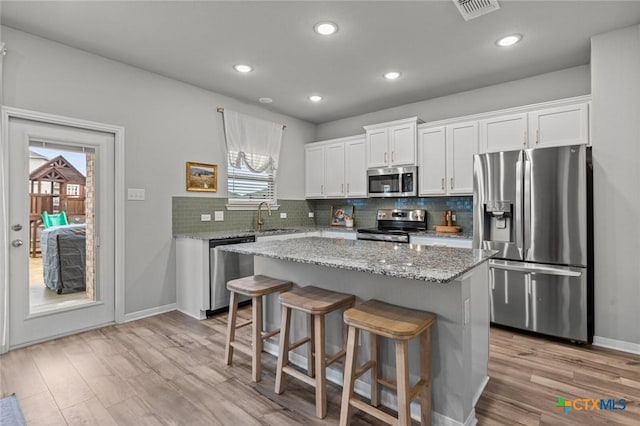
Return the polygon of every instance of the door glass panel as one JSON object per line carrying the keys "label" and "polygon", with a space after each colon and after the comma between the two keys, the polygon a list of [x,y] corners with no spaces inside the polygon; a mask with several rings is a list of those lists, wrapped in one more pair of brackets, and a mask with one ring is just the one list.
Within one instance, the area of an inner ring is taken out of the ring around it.
{"label": "door glass panel", "polygon": [[28,194],[30,200],[29,225],[29,313],[38,313],[58,310],[93,302],[97,294],[95,274],[96,268],[94,236],[96,198],[95,149],[91,147],[57,144],[38,141],[29,141],[29,171]]}

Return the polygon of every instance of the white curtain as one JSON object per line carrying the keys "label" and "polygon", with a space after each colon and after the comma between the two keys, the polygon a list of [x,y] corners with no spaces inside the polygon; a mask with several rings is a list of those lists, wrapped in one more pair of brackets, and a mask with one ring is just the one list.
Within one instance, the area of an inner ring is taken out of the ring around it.
{"label": "white curtain", "polygon": [[[8,141],[4,140],[0,140],[0,354],[7,352],[9,347],[9,314],[8,310],[9,296],[8,252],[9,242],[8,230],[9,226],[8,221],[8,166],[7,162],[8,152]],[[2,70],[4,54],[4,43],[0,42],[0,105],[2,105],[2,85],[3,83]],[[0,138],[2,138],[2,125],[0,122]]]}
{"label": "white curtain", "polygon": [[243,162],[253,173],[261,173],[266,171],[276,173],[281,145],[283,130],[282,125],[249,116],[225,109],[223,114],[228,158],[229,164],[234,167],[240,168]]}

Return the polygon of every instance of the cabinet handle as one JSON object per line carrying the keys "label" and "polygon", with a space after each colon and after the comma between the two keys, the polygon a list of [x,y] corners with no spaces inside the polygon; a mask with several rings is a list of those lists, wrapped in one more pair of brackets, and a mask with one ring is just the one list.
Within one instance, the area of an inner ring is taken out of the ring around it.
{"label": "cabinet handle", "polygon": [[387,152],[385,152],[384,155],[384,161],[386,164],[387,160]]}
{"label": "cabinet handle", "polygon": [[523,134],[523,146],[526,146],[526,131],[524,131]]}
{"label": "cabinet handle", "polygon": [[391,158],[392,163],[394,160],[395,162],[395,151],[392,151]]}
{"label": "cabinet handle", "polygon": [[444,192],[445,188],[445,180],[444,176],[441,180],[441,188]]}
{"label": "cabinet handle", "polygon": [[351,184],[347,183],[347,194],[350,190],[350,185]]}
{"label": "cabinet handle", "polygon": [[341,184],[341,192],[344,193],[344,184]]}
{"label": "cabinet handle", "polygon": [[536,144],[540,143],[539,142],[539,129],[536,129]]}
{"label": "cabinet handle", "polygon": [[450,185],[451,189],[454,189],[454,178],[452,178],[454,177],[450,178]]}
{"label": "cabinet handle", "polygon": [[321,194],[324,194],[324,185],[321,185]]}

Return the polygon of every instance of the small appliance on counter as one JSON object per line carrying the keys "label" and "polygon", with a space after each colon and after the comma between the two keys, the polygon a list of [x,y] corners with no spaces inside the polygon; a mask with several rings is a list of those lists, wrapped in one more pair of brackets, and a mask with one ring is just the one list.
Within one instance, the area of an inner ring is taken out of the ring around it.
{"label": "small appliance on counter", "polygon": [[377,227],[370,229],[359,229],[356,235],[358,240],[366,240],[381,241],[403,243],[409,243],[410,237],[410,233],[425,230],[427,229],[427,210],[384,209],[380,209],[377,213]]}

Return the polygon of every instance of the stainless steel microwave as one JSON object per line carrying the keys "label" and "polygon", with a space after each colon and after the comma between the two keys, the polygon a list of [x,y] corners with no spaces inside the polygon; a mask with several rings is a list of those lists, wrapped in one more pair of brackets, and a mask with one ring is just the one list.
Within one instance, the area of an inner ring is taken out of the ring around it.
{"label": "stainless steel microwave", "polygon": [[402,197],[417,196],[417,166],[410,166],[408,167],[382,168],[376,169],[370,169],[367,171],[368,197]]}

